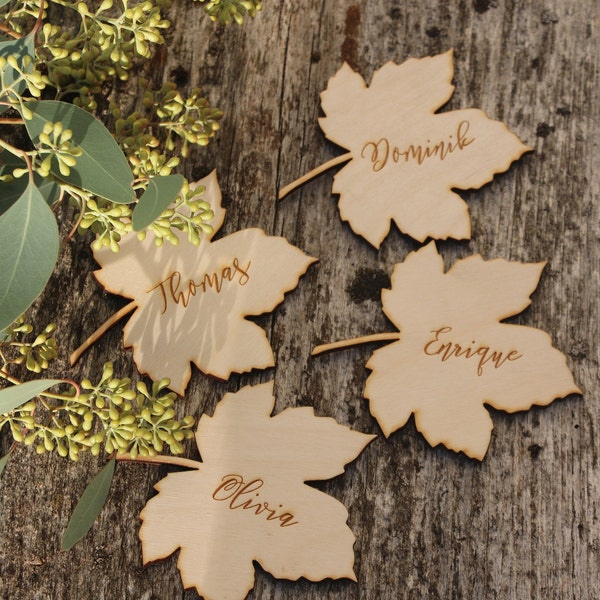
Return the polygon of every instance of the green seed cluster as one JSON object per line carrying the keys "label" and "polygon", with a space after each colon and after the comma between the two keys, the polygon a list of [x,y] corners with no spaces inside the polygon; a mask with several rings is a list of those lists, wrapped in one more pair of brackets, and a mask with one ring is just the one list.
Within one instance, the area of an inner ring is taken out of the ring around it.
{"label": "green seed cluster", "polygon": [[[137,382],[134,386],[129,378],[120,379],[113,377],[113,367],[111,363],[105,363],[101,380],[95,385],[88,380],[81,381],[81,388],[88,391],[81,394],[75,403],[79,405],[74,411],[70,411],[69,418],[72,429],[71,435],[82,448],[90,447],[92,454],[99,454],[102,442],[107,453],[130,454],[134,457],[141,456],[153,456],[167,448],[175,455],[183,452],[182,441],[193,437],[194,418],[188,415],[180,421],[175,418],[174,403],[177,397],[173,392],[162,393],[169,384],[168,378],[153,383],[150,389],[142,382]],[[101,424],[100,430],[93,434],[95,421]]]}
{"label": "green seed cluster", "polygon": [[224,24],[228,24],[234,19],[240,26],[246,13],[253,18],[258,10],[262,10],[262,2],[259,0],[195,0],[203,3],[203,10],[207,13],[211,20]]}
{"label": "green seed cluster", "polygon": [[180,154],[185,158],[189,155],[189,145],[206,146],[219,128],[219,120],[224,116],[220,109],[212,108],[207,100],[201,96],[201,89],[193,88],[190,96],[184,99],[176,88],[175,84],[167,82],[156,92],[147,91],[144,98],[144,105],[153,107],[159,119],[159,127],[164,128],[168,133],[166,144],[167,150],[172,151],[176,148],[174,137],[179,137],[183,142]]}
{"label": "green seed cluster", "polygon": [[[0,99],[11,103],[26,120],[34,117],[25,105],[29,97],[39,97],[45,88],[54,88],[58,99],[69,97],[76,104],[92,112],[97,109],[97,96],[106,96],[107,88],[116,78],[126,79],[135,63],[152,55],[152,45],[164,43],[162,33],[170,24],[162,15],[172,0],[146,0],[136,3],[125,0],[104,0],[93,10],[90,2],[62,0],[17,0],[0,9],[0,19],[16,33],[30,30],[32,16],[37,16],[43,3],[45,9],[51,2],[55,11],[73,10],[80,19],[79,27],[72,31],[50,22],[44,22],[36,38],[35,56],[0,56],[0,78],[11,68],[11,80],[1,81]],[[140,80],[144,91],[139,110],[125,117],[115,104],[110,105],[115,139],[129,159],[136,182],[134,187],[141,194],[152,177],[169,175],[180,163],[179,156],[188,157],[191,146],[206,146],[218,130],[223,111],[211,106],[196,87],[185,97],[173,83],[165,83],[158,89],[151,89],[148,81]],[[59,178],[69,176],[82,152],[72,141],[72,132],[60,123],[46,123],[36,149],[27,152],[33,169],[42,177],[54,181],[80,210],[79,233],[91,231],[95,234],[94,249],[106,246],[117,252],[123,236],[132,230],[131,217],[133,207],[103,199]],[[203,233],[213,231],[208,222],[213,214],[197,192],[191,194],[187,181],[174,207],[164,212],[148,230],[159,246],[166,240],[174,244],[180,241],[174,230],[185,231],[190,242],[198,244]],[[7,182],[28,173],[23,163],[1,176]],[[23,151],[1,143],[6,150],[20,156]]]}
{"label": "green seed cluster", "polygon": [[[207,99],[202,97],[200,89],[194,88],[189,96],[184,98],[173,82],[164,83],[158,90],[151,89],[148,81],[141,77],[139,84],[144,91],[142,102],[143,112],[139,111],[134,112],[125,117],[120,109],[113,103],[108,107],[115,121],[115,137],[128,156],[136,176],[141,178],[159,175],[168,175],[179,163],[179,158],[169,156],[156,150],[162,145],[158,137],[160,130],[167,132],[165,147],[168,152],[177,151],[184,158],[189,156],[189,145],[206,146],[219,128],[219,122],[223,115],[220,109],[211,107]],[[181,139],[181,147],[177,149],[176,138]]]}
{"label": "green seed cluster", "polygon": [[42,132],[39,136],[39,142],[38,153],[40,156],[46,155],[37,169],[37,172],[44,177],[47,177],[50,173],[53,158],[57,161],[60,173],[65,177],[70,175],[71,170],[76,164],[76,158],[82,155],[82,150],[73,144],[72,139],[72,130],[64,128],[61,122],[55,123],[45,123]]}
{"label": "green seed cluster", "polygon": [[[39,14],[41,6],[41,0],[21,0],[18,2],[10,2],[1,9],[0,14],[0,18],[8,28],[16,33],[21,34],[25,33],[25,23],[30,22],[32,18],[37,18]],[[48,4],[46,0],[44,0],[44,8],[47,8]],[[46,13],[42,14],[45,18]]]}
{"label": "green seed cluster", "polygon": [[79,226],[81,230],[90,230],[97,235],[92,245],[93,250],[97,250],[103,247],[110,247],[113,252],[119,252],[119,242],[123,236],[132,230],[131,219],[132,211],[128,205],[120,204],[116,204],[101,198],[90,198],[86,200],[84,214]]}
{"label": "green seed cluster", "polygon": [[213,229],[209,224],[214,214],[208,203],[202,200],[202,194],[206,191],[204,186],[198,186],[191,188],[188,182],[185,182],[178,199],[173,207],[168,209],[145,230],[138,234],[139,239],[144,239],[147,233],[153,234],[155,245],[160,246],[166,241],[175,245],[179,244],[179,239],[173,231],[177,230],[186,232],[188,241],[194,245],[199,245],[202,233],[212,233]]}
{"label": "green seed cluster", "polygon": [[73,32],[51,23],[45,23],[42,28],[41,43],[36,50],[37,60],[46,70],[51,83],[62,94],[78,94],[73,103],[93,111],[98,107],[94,96],[101,93],[103,84],[117,78],[125,81],[138,58],[149,59],[152,54],[151,45],[165,43],[161,32],[171,24],[162,17],[161,10],[170,6],[170,0],[160,0],[154,3],[149,0],[130,6],[127,0],[118,0],[116,7],[113,0],[104,0],[93,13],[86,2],[70,2],[51,0],[76,12],[81,20],[79,30]]}
{"label": "green seed cluster", "polygon": [[94,385],[87,379],[80,382],[84,393],[77,395],[44,394],[9,413],[0,416],[0,429],[8,425],[15,443],[33,446],[38,454],[55,451],[61,456],[77,461],[81,452],[90,451],[92,455],[98,455],[103,450],[109,454],[129,454],[133,457],[154,456],[168,448],[175,455],[183,452],[183,441],[193,437],[194,418],[189,415],[178,421],[173,406],[177,397],[175,393],[164,391],[170,381],[166,379],[153,383],[150,389],[142,382],[133,383],[129,378],[121,379],[114,377],[112,363],[105,363],[100,381]]}
{"label": "green seed cluster", "polygon": [[6,371],[9,365],[25,365],[28,370],[37,374],[48,368],[50,362],[58,356],[56,339],[52,336],[57,326],[52,323],[48,324],[41,333],[35,336],[33,340],[26,339],[33,331],[33,326],[25,322],[22,316],[5,330],[0,337],[0,357],[2,361],[2,371]]}
{"label": "green seed cluster", "polygon": [[[32,97],[39,98],[43,89],[50,83],[48,78],[34,67],[34,58],[29,55],[19,57],[12,54],[8,54],[0,57],[0,79],[2,95],[7,97],[6,100],[20,101],[21,97],[17,90],[19,89],[21,82],[24,82],[27,89]],[[5,74],[7,67],[11,68],[13,81],[10,84],[6,82]]]}

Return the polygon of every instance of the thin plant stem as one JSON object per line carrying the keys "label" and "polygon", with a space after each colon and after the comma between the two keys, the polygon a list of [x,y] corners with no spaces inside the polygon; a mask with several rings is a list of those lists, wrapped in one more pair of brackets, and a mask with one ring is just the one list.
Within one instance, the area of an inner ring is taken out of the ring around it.
{"label": "thin plant stem", "polygon": [[328,351],[340,349],[368,343],[387,341],[396,341],[400,339],[400,332],[393,332],[391,333],[381,333],[369,335],[347,340],[344,340],[327,344],[320,345],[315,347],[312,352],[312,357]]}
{"label": "thin plant stem", "polygon": [[204,463],[183,457],[160,455],[151,457],[149,456],[139,456],[134,458],[129,454],[117,454],[115,458],[119,461],[127,461],[154,464],[168,464],[199,470],[203,465]]}
{"label": "thin plant stem", "polygon": [[3,24],[0,24],[0,31],[1,31],[12,37],[16,39],[20,39],[22,36],[18,33],[14,31],[7,26]]}
{"label": "thin plant stem", "polygon": [[297,187],[326,171],[351,159],[352,157],[352,153],[347,153],[336,157],[317,167],[296,180],[280,189],[278,197],[279,200],[283,199],[286,195],[292,191]]}
{"label": "thin plant stem", "polygon": [[[42,396],[48,398],[59,400],[69,401],[75,399],[81,392],[79,385],[74,381],[66,379],[62,379],[60,383],[65,383],[73,386],[76,390],[76,396],[70,396],[63,394],[56,394],[50,393],[46,391],[38,393],[38,396]],[[0,369],[0,376],[15,385],[20,385],[24,382],[14,377],[2,369]]]}
{"label": "thin plant stem", "polygon": [[123,317],[133,311],[137,306],[136,302],[132,301],[115,313],[87,338],[84,343],[79,346],[70,356],[70,364],[74,365],[83,353],[92,345],[106,333],[106,331],[116,323]]}

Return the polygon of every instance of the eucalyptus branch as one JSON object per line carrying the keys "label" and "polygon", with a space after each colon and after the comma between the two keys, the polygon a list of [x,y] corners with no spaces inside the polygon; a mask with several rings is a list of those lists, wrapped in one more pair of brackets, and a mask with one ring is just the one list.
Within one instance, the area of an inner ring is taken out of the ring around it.
{"label": "eucalyptus branch", "polygon": [[1,31],[12,37],[16,39],[20,39],[22,36],[18,33],[14,31],[7,26],[3,24],[0,24],[0,31]]}
{"label": "eucalyptus branch", "polygon": [[[28,171],[29,175],[29,180],[32,185],[34,182],[34,175],[33,166],[30,158],[27,152],[15,147],[0,139],[0,147],[6,150],[12,154],[19,157],[23,158],[27,166]],[[0,106],[1,105],[6,103],[0,102]]]}

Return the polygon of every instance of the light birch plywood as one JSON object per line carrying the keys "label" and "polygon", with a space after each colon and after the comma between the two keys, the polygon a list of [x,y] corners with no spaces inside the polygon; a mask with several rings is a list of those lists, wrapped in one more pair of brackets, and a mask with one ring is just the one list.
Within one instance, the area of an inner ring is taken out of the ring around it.
{"label": "light birch plywood", "polygon": [[125,238],[117,254],[104,247],[93,254],[101,267],[94,274],[106,290],[133,299],[136,309],[124,328],[124,346],[133,348],[133,355],[139,372],[149,374],[155,381],[167,376],[170,380],[169,387],[182,396],[191,376],[191,360],[205,373],[223,379],[228,379],[232,372],[242,373],[254,369],[264,369],[274,365],[273,352],[264,331],[243,317],[269,312],[284,300],[284,293],[296,287],[300,277],[315,260],[290,244],[284,238],[268,236],[257,228],[242,230],[213,242],[212,237],[222,224],[225,213],[221,206],[221,194],[214,172],[197,183],[207,188],[203,198],[214,208],[213,233],[203,237],[198,247],[188,244],[185,233],[179,233],[180,243],[175,246],[168,242],[157,248],[150,235],[140,242],[134,234]]}
{"label": "light birch plywood", "polygon": [[364,393],[370,404],[370,409],[386,436],[404,426],[413,413],[417,428],[432,446],[440,444],[482,461],[489,446],[493,422],[484,404],[509,412],[527,410],[533,405],[547,405],[555,399],[580,392],[567,365],[565,356],[553,347],[549,334],[533,328],[499,322],[523,311],[530,303],[530,296],[537,286],[544,263],[526,264],[500,259],[485,261],[478,254],[458,261],[445,274],[443,260],[432,243],[413,253],[394,268],[390,288],[382,292],[383,310],[388,317],[400,330],[400,340],[376,351],[366,364],[372,373],[367,379]]}
{"label": "light birch plywood", "polygon": [[344,472],[345,465],[353,460],[375,436],[353,431],[329,418],[315,416],[312,407],[291,408],[271,417],[274,406],[273,386],[272,382],[251,387],[247,386],[234,394],[227,394],[217,406],[212,417],[201,416],[196,438],[202,461],[194,471],[171,474],[157,484],[158,495],[149,501],[141,514],[143,522],[140,532],[145,563],[167,557],[180,547],[178,566],[185,587],[194,587],[205,600],[243,600],[254,585],[254,560],[276,577],[296,580],[302,577],[316,581],[326,578],[347,578],[355,581],[353,548],[355,537],[347,525],[348,512],[340,502],[320,491],[306,485],[304,481],[328,479]]}
{"label": "light birch plywood", "polygon": [[[421,242],[429,237],[437,239],[468,239],[472,233],[467,204],[452,188],[467,189],[478,188],[492,180],[494,174],[506,171],[512,162],[531,149],[525,145],[502,123],[489,119],[482,110],[462,109],[435,114],[453,95],[453,52],[449,51],[438,56],[408,60],[399,65],[389,62],[375,72],[370,85],[346,63],[329,81],[327,89],[321,93],[321,105],[326,116],[318,121],[327,138],[351,152],[328,163],[327,167],[349,161],[334,177],[333,193],[338,195],[341,220],[348,221],[354,231],[378,248],[389,233],[392,220],[405,233]],[[296,186],[297,182],[281,190],[280,199]],[[322,167],[299,181],[321,172]]]}

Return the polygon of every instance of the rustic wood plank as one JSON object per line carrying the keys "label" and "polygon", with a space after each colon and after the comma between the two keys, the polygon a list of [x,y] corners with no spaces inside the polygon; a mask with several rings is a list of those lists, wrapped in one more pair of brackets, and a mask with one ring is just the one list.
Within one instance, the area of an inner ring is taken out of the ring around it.
{"label": "rustic wood plank", "polygon": [[[303,1],[266,2],[262,14],[238,28],[215,28],[192,1],[178,2],[171,11],[174,24],[162,77],[175,73],[190,85],[199,84],[226,115],[216,142],[184,163],[185,176],[197,179],[217,167],[228,213],[221,235],[252,225],[282,236],[319,260],[273,316],[261,318],[276,354],[276,369],[217,382],[195,371],[180,412],[211,413],[224,392],[275,378],[276,409],[305,404],[361,431],[380,434],[361,395],[368,372],[364,366],[373,348],[367,346],[310,358],[314,344],[394,329],[382,314],[378,289],[386,285],[393,266],[419,245],[394,230],[377,252],[341,222],[331,193],[332,173],[323,174],[278,204],[278,188],[341,152],[318,130],[319,95],[344,59],[368,80],[381,64],[455,49],[455,92],[447,108],[478,107],[501,120],[535,150],[480,190],[462,194],[471,210],[473,240],[438,244],[448,264],[471,254],[548,263],[530,309],[513,321],[549,331],[556,346],[564,352],[584,395],[558,401],[548,407],[510,415],[495,411],[491,448],[482,464],[439,447],[431,449],[411,423],[387,439],[376,439],[343,476],[317,486],[347,504],[354,533],[358,581],[279,582],[259,568],[251,598],[321,599],[360,598],[594,599],[600,577],[599,471],[597,429],[600,422],[598,363],[600,177],[597,167],[600,134],[598,8],[595,0],[534,0],[527,2],[481,0]],[[93,531],[69,553],[59,553],[60,538],[79,496],[103,461],[86,457],[78,464],[20,449],[3,474],[0,491],[0,590],[7,599],[197,598],[195,591],[183,591],[175,558],[142,568],[138,514],[169,467],[119,464],[109,501]],[[133,373],[131,354],[120,349],[122,333],[115,328],[72,369],[67,364],[68,353],[124,302],[101,291],[90,274],[95,267],[87,243],[78,240],[64,249],[59,267],[35,315],[35,322],[57,321],[62,354],[51,374],[96,377],[104,360],[113,359],[118,373]],[[130,99],[136,96],[134,80],[125,88]],[[189,457],[198,458],[190,444]]]}

